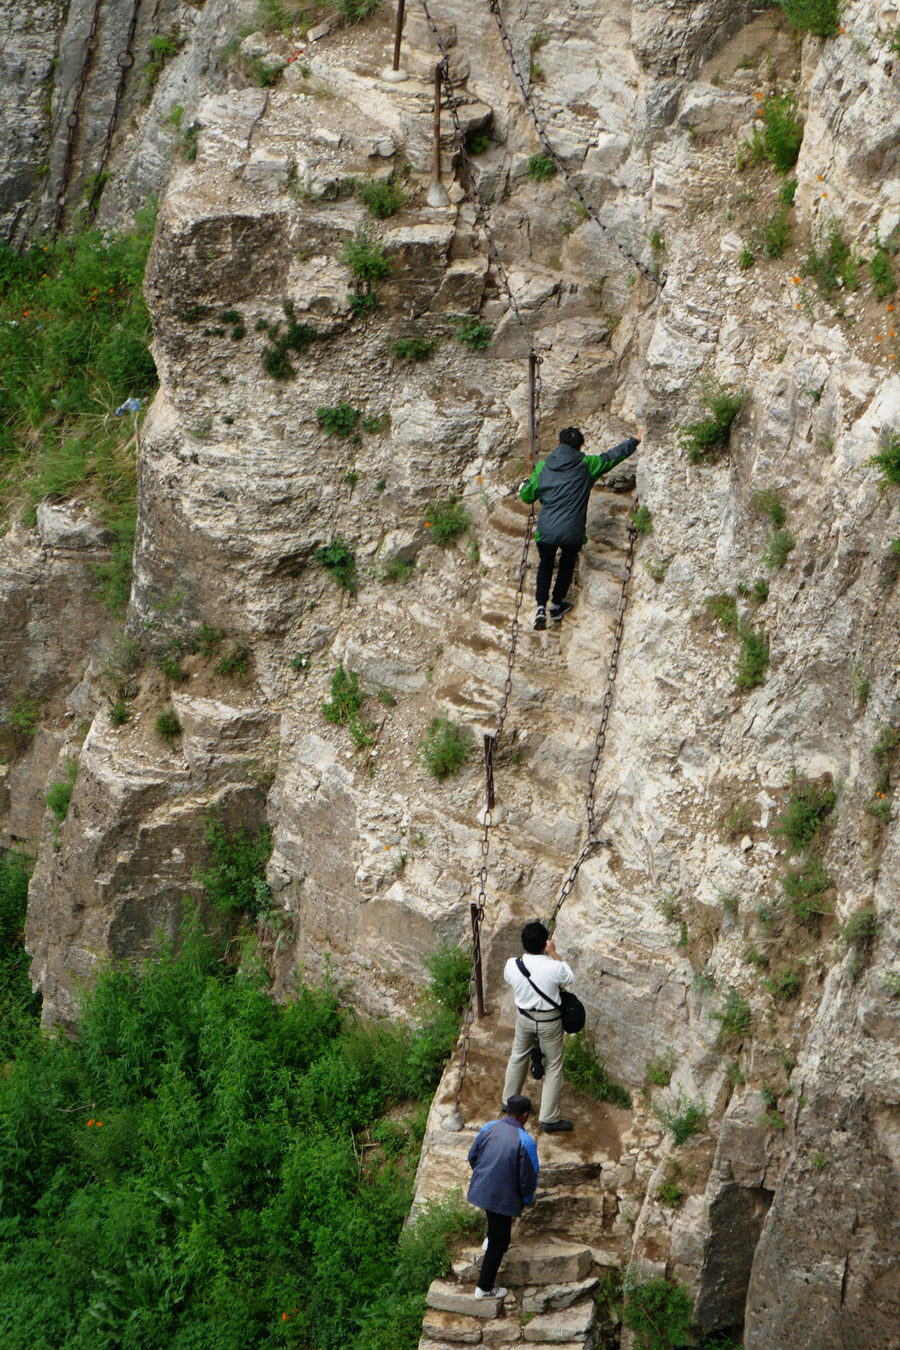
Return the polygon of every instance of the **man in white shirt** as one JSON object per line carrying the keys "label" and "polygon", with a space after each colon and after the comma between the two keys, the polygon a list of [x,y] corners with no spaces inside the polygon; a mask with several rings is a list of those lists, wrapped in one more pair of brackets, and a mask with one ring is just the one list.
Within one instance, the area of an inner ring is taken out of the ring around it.
{"label": "man in white shirt", "polygon": [[564,1036],[561,1020],[559,990],[570,986],[574,980],[573,970],[559,956],[545,926],[536,920],[525,925],[522,932],[523,958],[510,958],[504,969],[504,980],[513,988],[517,1010],[513,1047],[507,1066],[503,1095],[503,1103],[521,1093],[528,1069],[533,1042],[537,1032],[545,1066],[540,1111],[540,1129],[546,1132],[570,1131],[573,1123],[560,1117]]}

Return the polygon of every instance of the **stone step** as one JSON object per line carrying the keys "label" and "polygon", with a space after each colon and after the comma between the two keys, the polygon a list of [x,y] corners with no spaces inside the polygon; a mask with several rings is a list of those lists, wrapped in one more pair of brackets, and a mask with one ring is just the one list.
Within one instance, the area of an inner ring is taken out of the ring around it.
{"label": "stone step", "polygon": [[501,1277],[506,1285],[516,1287],[526,1285],[548,1285],[582,1280],[588,1275],[592,1262],[591,1248],[585,1245],[549,1240],[539,1243],[516,1243],[511,1246],[502,1263]]}
{"label": "stone step", "polygon": [[484,1319],[498,1317],[503,1306],[503,1299],[489,1297],[482,1299],[475,1299],[474,1284],[467,1289],[454,1282],[436,1280],[432,1282],[426,1297],[426,1304],[429,1309],[459,1314],[467,1317]]}
{"label": "stone step", "polygon": [[538,1314],[524,1326],[524,1342],[529,1343],[553,1344],[574,1343],[583,1346],[586,1338],[593,1329],[596,1318],[596,1308],[592,1300],[565,1309]]}
{"label": "stone step", "polygon": [[479,1344],[482,1340],[482,1319],[475,1317],[449,1311],[430,1309],[425,1314],[422,1330],[423,1337],[439,1342],[445,1342],[456,1345],[465,1344]]}
{"label": "stone step", "polygon": [[527,1313],[543,1313],[566,1309],[592,1294],[599,1284],[599,1277],[595,1276],[579,1281],[562,1283],[555,1285],[534,1286],[525,1288],[522,1299],[522,1312]]}
{"label": "stone step", "polygon": [[545,1232],[551,1228],[565,1234],[570,1238],[592,1244],[614,1218],[617,1210],[615,1193],[602,1191],[594,1184],[588,1183],[578,1187],[544,1193],[540,1189],[533,1205],[522,1222],[522,1238],[528,1233]]}

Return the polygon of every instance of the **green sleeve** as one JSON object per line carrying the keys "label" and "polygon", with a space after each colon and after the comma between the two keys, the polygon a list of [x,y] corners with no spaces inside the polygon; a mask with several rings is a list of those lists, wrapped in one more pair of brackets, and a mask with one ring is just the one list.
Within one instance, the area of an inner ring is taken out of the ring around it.
{"label": "green sleeve", "polygon": [[522,500],[529,504],[533,503],[538,495],[539,487],[539,477],[546,461],[542,459],[535,466],[530,477],[524,484],[520,490],[519,495]]}
{"label": "green sleeve", "polygon": [[611,469],[634,453],[640,444],[636,438],[628,438],[604,454],[597,456],[584,455],[584,460],[593,480]]}

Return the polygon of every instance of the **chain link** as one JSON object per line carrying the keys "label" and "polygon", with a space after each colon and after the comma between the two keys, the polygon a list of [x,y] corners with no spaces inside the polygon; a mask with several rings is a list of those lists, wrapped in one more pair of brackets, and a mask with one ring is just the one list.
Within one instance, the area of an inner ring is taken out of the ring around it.
{"label": "chain link", "polygon": [[99,18],[102,0],[94,0],[94,4],[91,26],[85,44],[85,54],[80,77],[71,108],[66,120],[67,130],[66,145],[60,179],[60,188],[57,194],[53,221],[52,232],[55,238],[60,229],[68,195],[68,183],[73,155],[76,133],[79,123],[79,109],[94,51],[95,51]]}
{"label": "chain link", "polygon": [[558,171],[564,176],[568,188],[577,198],[582,207],[603,232],[608,234],[622,254],[655,286],[661,290],[667,280],[667,272],[655,273],[644,264],[626,247],[617,238],[611,227],[602,220],[596,210],[586,197],[551,144],[545,125],[533,102],[533,98],[515,56],[512,44],[501,13],[499,0],[489,0],[489,6],[497,24],[502,44],[507,54],[512,73],[519,87],[526,110],[530,116],[542,145]]}
{"label": "chain link", "polygon": [[111,150],[113,137],[116,129],[120,104],[124,91],[128,72],[133,67],[135,59],[132,50],[132,46],[136,29],[141,0],[134,0],[129,27],[124,49],[117,54],[116,61],[120,72],[116,87],[114,102],[95,176],[93,188],[87,206],[87,217],[89,221],[93,220],[103,188],[103,175]]}

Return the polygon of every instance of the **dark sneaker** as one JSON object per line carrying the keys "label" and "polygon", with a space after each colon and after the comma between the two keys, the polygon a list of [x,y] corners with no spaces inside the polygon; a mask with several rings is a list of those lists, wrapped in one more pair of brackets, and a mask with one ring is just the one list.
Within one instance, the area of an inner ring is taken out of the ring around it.
{"label": "dark sneaker", "polygon": [[573,1127],[573,1123],[568,1120],[560,1118],[552,1121],[544,1122],[540,1122],[540,1129],[544,1132],[552,1133],[555,1132],[572,1131]]}
{"label": "dark sneaker", "polygon": [[551,604],[550,609],[550,620],[557,621],[561,620],[563,616],[573,608],[573,603],[565,600],[558,605]]}
{"label": "dark sneaker", "polygon": [[537,608],[533,626],[534,629],[539,631],[546,629],[546,608],[542,606]]}

